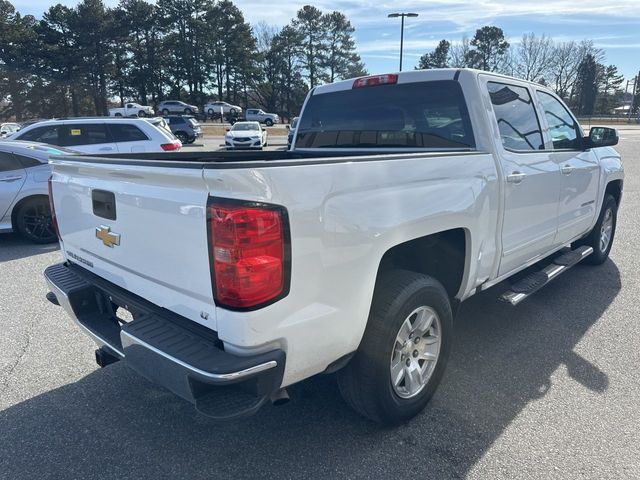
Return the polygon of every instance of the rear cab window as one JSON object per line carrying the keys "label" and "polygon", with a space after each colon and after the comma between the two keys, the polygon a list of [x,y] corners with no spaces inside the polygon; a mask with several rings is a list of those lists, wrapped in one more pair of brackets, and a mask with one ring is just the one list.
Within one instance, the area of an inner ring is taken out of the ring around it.
{"label": "rear cab window", "polygon": [[499,130],[502,143],[505,149],[517,152],[537,151],[544,150],[544,143],[540,125],[532,98],[527,88],[506,83],[496,82],[488,82],[487,86],[493,107],[494,114]]}
{"label": "rear cab window", "polygon": [[469,150],[476,148],[471,122],[462,89],[457,81],[445,80],[373,86],[312,95],[308,101],[296,132],[296,148],[412,148]]}

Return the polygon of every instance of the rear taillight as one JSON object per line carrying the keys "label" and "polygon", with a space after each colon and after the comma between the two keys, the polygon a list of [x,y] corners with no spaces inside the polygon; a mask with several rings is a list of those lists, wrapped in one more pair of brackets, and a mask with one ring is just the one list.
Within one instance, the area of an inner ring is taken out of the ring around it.
{"label": "rear taillight", "polygon": [[398,74],[385,74],[383,75],[376,75],[364,77],[359,78],[354,81],[352,88],[358,88],[374,86],[392,84],[396,84],[398,79]]}
{"label": "rear taillight", "polygon": [[170,143],[165,144],[161,144],[161,148],[165,151],[175,151],[180,149],[182,145],[182,143],[178,140],[175,141]]}
{"label": "rear taillight", "polygon": [[59,232],[53,197],[52,186],[52,177],[50,176],[48,180],[48,194],[51,216],[51,222],[52,230],[60,240]]}
{"label": "rear taillight", "polygon": [[232,309],[245,310],[259,308],[276,301],[285,296],[289,289],[290,259],[290,247],[287,212],[283,207],[259,203],[245,202],[223,199],[211,199],[208,206],[208,224],[211,266],[213,281],[214,296],[218,305]]}

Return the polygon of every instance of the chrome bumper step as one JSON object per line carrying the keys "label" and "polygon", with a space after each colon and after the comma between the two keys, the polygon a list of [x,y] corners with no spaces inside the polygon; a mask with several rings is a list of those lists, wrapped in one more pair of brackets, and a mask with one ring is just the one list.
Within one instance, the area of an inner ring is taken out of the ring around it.
{"label": "chrome bumper step", "polygon": [[540,271],[533,272],[512,285],[511,289],[500,296],[500,300],[515,306],[547,284],[553,279],[581,261],[593,252],[593,247],[581,246],[574,250],[570,250],[563,254],[553,259],[551,263]]}

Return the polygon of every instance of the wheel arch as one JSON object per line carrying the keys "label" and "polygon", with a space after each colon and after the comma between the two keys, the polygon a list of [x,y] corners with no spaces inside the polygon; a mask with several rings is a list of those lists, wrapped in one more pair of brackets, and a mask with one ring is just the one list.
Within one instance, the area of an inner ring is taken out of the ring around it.
{"label": "wheel arch", "polygon": [[442,283],[451,301],[460,296],[463,285],[469,269],[469,259],[470,235],[468,229],[460,227],[434,233],[403,242],[389,248],[383,255],[380,261],[376,277],[376,285],[385,272],[395,269],[402,269],[430,276]]}
{"label": "wheel arch", "polygon": [[615,199],[618,206],[619,206],[622,198],[623,180],[621,179],[615,179],[617,180],[612,180],[607,183],[605,190],[605,194],[611,194]]}

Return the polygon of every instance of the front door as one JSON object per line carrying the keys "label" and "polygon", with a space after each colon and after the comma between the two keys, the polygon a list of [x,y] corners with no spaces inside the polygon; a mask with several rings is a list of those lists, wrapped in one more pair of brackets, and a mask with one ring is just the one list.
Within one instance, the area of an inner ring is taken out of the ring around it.
{"label": "front door", "polygon": [[531,93],[526,86],[515,81],[492,81],[490,77],[486,77],[486,85],[491,101],[497,129],[500,137],[497,152],[501,162],[504,198],[504,212],[502,226],[502,254],[498,275],[503,275],[540,256],[552,248],[557,229],[557,211],[561,185],[561,176],[558,165],[554,162],[549,151],[545,151],[543,136]]}
{"label": "front door", "polygon": [[552,151],[551,155],[553,160],[558,166],[561,172],[562,182],[558,216],[558,231],[556,239],[556,244],[564,244],[589,231],[595,221],[600,170],[598,160],[592,150],[583,150],[582,145],[582,132],[578,123],[559,99],[550,93],[543,91],[537,91],[537,95],[544,110],[544,120],[547,124]]}

